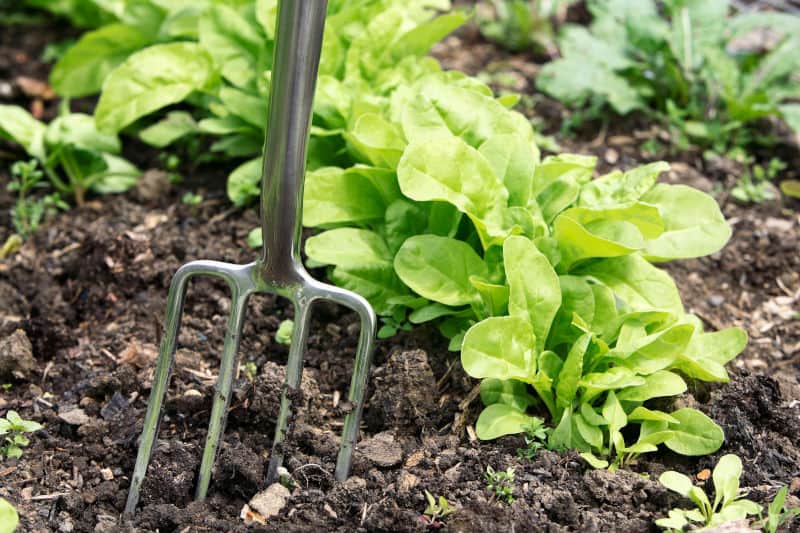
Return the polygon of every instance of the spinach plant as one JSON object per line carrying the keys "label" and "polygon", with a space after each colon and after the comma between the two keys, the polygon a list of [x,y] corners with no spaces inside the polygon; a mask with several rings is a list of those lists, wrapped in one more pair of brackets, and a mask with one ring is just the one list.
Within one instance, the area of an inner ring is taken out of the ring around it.
{"label": "spinach plant", "polygon": [[86,195],[90,190],[99,193],[112,193],[123,192],[134,185],[140,173],[137,168],[120,156],[121,146],[117,136],[103,133],[97,130],[92,115],[65,112],[47,125],[37,120],[24,109],[17,106],[0,105],[0,137],[17,144],[38,161],[53,186],[60,194],[72,196],[78,205],[83,205]]}
{"label": "spinach plant", "polygon": [[44,427],[40,424],[33,421],[23,420],[16,411],[11,410],[7,412],[5,419],[0,418],[0,436],[4,437],[5,444],[0,447],[0,455],[10,458],[18,458],[22,456],[23,448],[27,447],[30,443],[28,438],[23,434],[38,431]]}
{"label": "spinach plant", "polygon": [[439,496],[438,499],[432,494],[426,490],[424,492],[427,504],[423,514],[424,521],[434,527],[441,527],[443,524],[442,520],[457,510],[455,509],[444,496]]}
{"label": "spinach plant", "polygon": [[[587,5],[594,18],[590,28],[574,25],[565,26],[558,40],[562,58],[544,66],[537,79],[538,88],[573,108],[601,102],[622,116],[638,110],[672,125],[679,146],[689,142],[712,147],[720,153],[732,146],[760,142],[765,137],[755,126],[757,119],[772,117],[782,120],[795,132],[800,131],[800,105],[794,102],[800,93],[800,79],[795,75],[800,68],[795,50],[800,42],[800,17],[775,12],[750,12],[729,18],[730,4],[728,0],[695,1],[691,0],[616,0],[612,1],[590,0]],[[781,37],[772,49],[748,48],[744,37],[760,28],[767,28]]]}
{"label": "spinach plant", "polygon": [[703,489],[692,484],[691,479],[685,475],[674,471],[664,472],[659,478],[660,483],[669,489],[691,500],[696,505],[696,509],[673,509],[668,512],[669,517],[656,520],[656,525],[669,530],[681,530],[693,522],[697,522],[704,526],[713,526],[744,519],[749,515],[759,514],[762,506],[752,501],[741,497],[739,493],[739,481],[742,471],[742,463],[738,456],[731,454],[721,457],[712,474],[715,493],[713,505]]}
{"label": "spinach plant", "polygon": [[[573,2],[569,0],[552,1],[530,0],[492,0],[488,4],[478,5],[477,12],[477,17],[481,33],[487,38],[514,52],[529,51],[537,47],[549,52],[555,51],[554,32],[551,20],[559,11],[564,9]],[[490,9],[483,9],[489,5]]]}

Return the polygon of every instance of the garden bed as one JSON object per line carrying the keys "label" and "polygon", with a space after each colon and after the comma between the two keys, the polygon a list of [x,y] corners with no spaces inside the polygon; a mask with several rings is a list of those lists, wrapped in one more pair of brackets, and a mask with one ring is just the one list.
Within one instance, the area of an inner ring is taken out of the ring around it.
{"label": "garden bed", "polygon": [[[715,455],[689,459],[666,451],[641,457],[628,471],[592,470],[577,454],[542,451],[530,462],[516,457],[523,440],[514,436],[482,444],[471,430],[480,407],[475,381],[464,374],[459,359],[433,329],[422,328],[378,343],[359,448],[349,481],[335,486],[332,475],[357,337],[356,316],[324,303],[315,308],[303,385],[303,401],[289,437],[286,466],[297,484],[285,508],[264,526],[247,526],[239,516],[244,503],[265,487],[263,477],[274,431],[287,348],[273,340],[280,321],[293,315],[286,302],[267,296],[251,300],[241,346],[241,362],[255,362],[257,372],[238,376],[224,440],[207,502],[190,502],[204,439],[228,307],[226,287],[208,279],[191,283],[175,373],[170,387],[165,417],[134,525],[142,531],[403,531],[424,529],[425,490],[448,499],[458,510],[445,520],[445,531],[656,531],[653,521],[683,501],[655,481],[666,468],[697,475],[726,453],[738,453],[744,464],[742,483],[756,502],[767,504],[781,485],[789,485],[792,497],[800,497],[800,327],[795,310],[800,303],[800,235],[797,206],[774,201],[754,208],[737,205],[725,193],[736,169],[701,163],[697,154],[684,156],[663,179],[714,191],[735,232],[726,249],[709,257],[668,265],[687,306],[712,329],[738,325],[750,333],[749,347],[732,365],[729,385],[694,384],[677,403],[698,408],[718,422],[727,434],[723,447]],[[258,223],[253,210],[234,209],[208,179],[203,202],[193,207],[179,202],[184,190],[171,187],[161,174],[150,172],[137,190],[118,197],[93,198],[85,207],[60,214],[0,265],[0,343],[12,339],[20,353],[29,339],[36,365],[0,394],[0,410],[14,409],[44,425],[20,459],[0,462],[0,495],[15,503],[21,517],[20,531],[115,531],[126,496],[149,391],[168,283],[182,263],[203,258],[245,263],[256,255],[246,245],[247,232]],[[595,135],[563,143],[572,152],[599,154],[601,160],[625,169],[653,159],[638,148],[648,133],[632,121],[613,125],[600,143]],[[49,26],[3,29],[1,60],[27,57],[23,71],[42,80],[47,71],[33,64],[45,40],[20,38],[22,34],[56,38]],[[515,467],[514,504],[493,501],[483,477],[487,465],[497,470]],[[480,48],[475,57],[511,60],[467,32],[464,40],[440,48],[447,66],[453,49]],[[6,169],[0,167],[0,243],[11,233],[7,212],[14,199],[5,191]],[[142,168],[155,164],[155,156],[127,153]],[[29,95],[15,94],[14,100],[31,102]],[[0,63],[2,75],[17,67]]]}

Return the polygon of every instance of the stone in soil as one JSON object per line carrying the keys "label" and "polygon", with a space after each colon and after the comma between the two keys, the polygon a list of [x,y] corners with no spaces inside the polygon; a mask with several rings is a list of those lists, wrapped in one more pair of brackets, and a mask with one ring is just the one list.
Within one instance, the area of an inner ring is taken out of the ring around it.
{"label": "stone in soil", "polygon": [[357,452],[374,464],[381,467],[390,467],[399,464],[403,458],[403,450],[401,445],[396,440],[392,432],[383,432],[364,440],[357,446]]}
{"label": "stone in soil", "polygon": [[19,379],[27,379],[36,367],[36,361],[33,355],[33,347],[25,332],[21,329],[17,329],[10,335],[4,339],[0,339],[0,378],[4,378],[13,377]]}
{"label": "stone in soil", "polygon": [[264,524],[271,518],[277,516],[286,505],[291,495],[290,491],[284,486],[279,483],[274,483],[265,490],[255,495],[243,508],[241,512],[241,517],[246,521],[255,521]]}

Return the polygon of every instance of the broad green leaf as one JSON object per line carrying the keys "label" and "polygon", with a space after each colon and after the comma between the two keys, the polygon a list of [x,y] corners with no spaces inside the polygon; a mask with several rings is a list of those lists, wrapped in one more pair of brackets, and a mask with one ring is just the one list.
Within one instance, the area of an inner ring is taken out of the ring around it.
{"label": "broad green leaf", "polygon": [[397,168],[399,162],[406,144],[400,132],[391,123],[374,113],[365,113],[358,118],[351,131],[347,132],[345,137],[368,162],[374,165],[392,169]]}
{"label": "broad green leaf", "polygon": [[41,160],[45,159],[44,137],[47,127],[24,109],[18,106],[4,105],[0,104],[0,138],[8,140],[21,145],[27,153]]}
{"label": "broad green leaf", "polygon": [[668,511],[668,518],[662,518],[655,520],[655,524],[660,527],[669,530],[675,530],[682,531],[690,523],[685,515],[685,511],[680,509],[672,509]]}
{"label": "broad green leaf", "polygon": [[486,406],[499,403],[510,406],[524,413],[531,405],[536,404],[536,399],[528,392],[526,383],[516,380],[502,380],[491,378],[482,380],[480,387],[480,394],[482,402]]}
{"label": "broad green leaf", "polygon": [[132,55],[119,67],[108,76],[95,112],[95,120],[100,131],[116,132],[140,118],[166,106],[182,101],[194,91],[203,89],[211,80],[214,73],[211,60],[206,51],[198,44],[186,42],[172,43],[152,46]]}
{"label": "broad green leaf", "polygon": [[664,261],[673,259],[698,257],[711,254],[722,248],[730,238],[732,231],[715,200],[707,194],[687,186],[659,184],[643,196],[642,201],[655,205],[660,212],[664,225],[664,232],[656,238],[648,241],[643,254],[651,261]]}
{"label": "broad green leaf", "polygon": [[482,259],[468,244],[455,239],[433,235],[417,235],[407,239],[398,251],[394,259],[394,267],[401,280],[419,295],[434,301],[453,306],[466,305],[474,302],[480,297],[470,281],[470,276],[488,277],[488,269]]}
{"label": "broad green leaf", "polygon": [[480,145],[479,151],[490,164],[494,171],[495,175],[501,179],[509,194],[508,205],[525,207],[529,203],[534,172],[538,160],[536,148],[517,135],[506,134],[492,136]]}
{"label": "broad green leaf", "polygon": [[587,333],[582,336],[571,348],[558,375],[555,391],[556,393],[556,405],[559,410],[564,409],[571,409],[577,394],[579,383],[583,369],[583,363],[584,355],[592,338],[591,334]]}
{"label": "broad green leaf", "polygon": [[651,410],[641,406],[637,407],[627,415],[628,421],[643,421],[647,420],[679,424],[678,420],[666,413],[656,410]]}
{"label": "broad green leaf", "polygon": [[655,162],[632,169],[626,172],[615,171],[591,181],[582,187],[578,206],[587,207],[602,207],[636,202],[655,185],[659,174],[669,170],[669,164],[665,162]]}
{"label": "broad green leaf", "polygon": [[688,497],[690,491],[693,486],[691,479],[687,476],[678,472],[672,471],[665,471],[659,478],[659,482],[667,488],[685,497]]}
{"label": "broad green leaf", "polygon": [[237,167],[228,177],[226,188],[228,198],[237,206],[242,206],[259,197],[262,173],[262,160],[260,157],[246,162]]}
{"label": "broad green leaf", "polygon": [[712,477],[715,490],[715,494],[714,509],[720,504],[732,503],[738,495],[739,487],[739,482],[742,472],[742,463],[739,457],[734,454],[726,454],[720,458],[712,473]]}
{"label": "broad green leaf", "polygon": [[338,266],[330,272],[329,277],[336,285],[355,292],[366,298],[379,315],[390,315],[397,305],[390,303],[400,297],[408,295],[408,290],[397,277],[390,265],[383,267],[369,266],[346,269]]}
{"label": "broad green leaf", "polygon": [[581,436],[593,449],[598,450],[602,449],[603,445],[603,431],[598,427],[586,421],[582,415],[578,413],[573,413],[572,417],[575,422],[576,427]]}
{"label": "broad green leaf", "polygon": [[278,0],[256,0],[255,5],[255,13],[256,19],[265,35],[271,40],[274,40],[275,36],[275,30],[278,7]]}
{"label": "broad green leaf", "polygon": [[611,70],[621,70],[633,66],[631,61],[626,55],[624,50],[610,42],[594,36],[585,26],[567,25],[563,29],[559,41],[562,57],[581,57],[590,62],[603,66]]}
{"label": "broad green leaf", "polygon": [[690,408],[685,408],[673,412],[672,416],[678,420],[679,424],[670,424],[669,429],[675,432],[675,437],[664,442],[666,446],[677,453],[690,456],[711,454],[720,448],[724,439],[724,434],[721,428],[712,420],[700,411]]}
{"label": "broad green leaf", "polygon": [[404,34],[392,44],[390,51],[396,61],[411,55],[422,56],[427,55],[432,46],[438,42],[451,32],[466,22],[470,17],[465,11],[455,11],[437,17],[421,24]]}
{"label": "broad green leaf", "polygon": [[267,66],[266,62],[269,54],[265,46],[264,38],[253,23],[244,18],[236,9],[220,3],[215,3],[204,13],[199,22],[199,44],[212,56],[215,67],[220,70],[224,78],[239,87],[246,87]]}
{"label": "broad green leaf", "polygon": [[477,436],[482,440],[492,440],[506,435],[522,433],[535,422],[535,418],[528,415],[512,406],[500,403],[496,403],[488,406],[480,414],[475,427]]}
{"label": "broad green leaf", "polygon": [[536,197],[550,185],[559,179],[572,180],[581,185],[586,183],[590,180],[598,159],[594,156],[589,156],[574,154],[560,154],[546,157],[535,169],[532,194]]}
{"label": "broad green leaf", "polygon": [[639,386],[627,388],[617,393],[619,401],[630,401],[643,402],[656,397],[667,397],[679,395],[686,391],[687,386],[684,380],[678,375],[672,372],[665,370],[661,370],[644,377],[645,383]]}
{"label": "broad green leaf", "polygon": [[116,154],[120,152],[121,146],[119,139],[115,134],[109,134],[98,131],[92,116],[79,113],[72,113],[67,115],[59,116],[48,125],[45,137],[47,147],[55,147],[61,145],[70,145],[82,149]]}
{"label": "broad green leaf", "polygon": [[141,140],[150,145],[159,148],[165,147],[185,136],[198,131],[198,125],[190,113],[183,111],[173,111],[168,113],[165,118],[141,131],[139,134]]}
{"label": "broad green leaf", "polygon": [[18,514],[13,505],[3,498],[0,498],[0,533],[12,533],[16,530],[19,520]]}
{"label": "broad green leaf", "polygon": [[690,324],[679,324],[652,334],[633,339],[626,338],[626,327],[623,326],[617,345],[608,355],[614,359],[619,365],[629,368],[638,374],[647,375],[667,368],[674,364],[691,340],[694,330],[694,326]]}
{"label": "broad green leaf", "polygon": [[124,192],[135,186],[138,179],[141,175],[141,171],[126,159],[106,153],[102,153],[101,157],[105,165],[105,169],[102,177],[91,185],[91,190],[101,194],[111,194]]}
{"label": "broad green leaf", "polygon": [[348,270],[390,267],[392,260],[392,256],[384,240],[377,233],[364,229],[344,227],[326,231],[308,238],[305,245],[305,252],[308,257],[319,263],[332,265]]}
{"label": "broad green leaf", "polygon": [[608,390],[612,391],[632,387],[643,385],[645,382],[644,378],[638,376],[630,370],[624,367],[613,367],[602,372],[592,372],[584,375],[578,384],[586,389],[583,397],[583,401],[589,401],[602,392]]}
{"label": "broad green leaf", "polygon": [[544,190],[537,195],[535,203],[540,207],[543,219],[548,223],[552,223],[553,219],[564,210],[574,203],[578,198],[580,190],[580,186],[575,179],[568,176],[564,176],[548,185]]}
{"label": "broad green leaf", "polygon": [[344,223],[359,223],[383,219],[387,208],[380,190],[375,185],[375,180],[390,182],[394,182],[394,177],[391,173],[369,168],[360,169],[356,167],[345,169],[334,167],[327,167],[306,173],[303,203],[303,225],[312,227]]}
{"label": "broad green leaf", "polygon": [[230,87],[222,87],[219,92],[218,95],[227,112],[241,119],[246,123],[256,128],[260,132],[266,130],[267,112],[267,103],[266,99],[259,95],[255,95],[241,90]]}
{"label": "broad green leaf", "polygon": [[728,375],[724,365],[744,350],[748,338],[746,332],[740,328],[726,328],[725,330],[709,333],[696,333],[692,338],[684,353],[680,356],[673,366],[688,376],[705,381],[713,381],[728,382]]}
{"label": "broad green leaf", "polygon": [[584,278],[573,276],[559,276],[559,281],[561,297],[561,305],[554,319],[546,345],[551,348],[555,348],[564,343],[572,345],[582,333],[579,329],[573,326],[574,314],[580,316],[584,322],[593,323],[595,310],[594,293],[589,283]]}
{"label": "broad green leaf", "polygon": [[744,499],[739,499],[723,507],[719,512],[713,515],[710,525],[715,526],[721,525],[726,523],[744,520],[749,515],[760,515],[764,508],[759,504],[750,500]]}
{"label": "broad green leaf", "polygon": [[591,425],[596,426],[603,426],[609,424],[602,416],[598,414],[590,404],[586,403],[581,403],[579,410],[582,417],[585,422]]}
{"label": "broad green leaf", "polygon": [[609,463],[607,460],[601,459],[597,457],[593,454],[589,452],[583,452],[579,454],[581,458],[587,461],[590,466],[595,469],[604,469],[608,467]]}
{"label": "broad green leaf", "polygon": [[467,308],[463,309],[455,308],[441,304],[437,302],[429,303],[427,299],[421,298],[426,303],[409,314],[408,321],[414,324],[419,324],[431,321],[444,316],[460,315],[465,314],[473,316],[472,310]]}
{"label": "broad green leaf", "polygon": [[627,425],[627,417],[613,390],[610,390],[608,394],[601,410],[603,417],[608,423],[609,433],[612,435]]}
{"label": "broad green leaf", "polygon": [[525,382],[532,382],[536,369],[535,339],[530,323],[515,317],[490,317],[472,326],[465,335],[461,353],[462,366],[469,375],[476,378],[494,378],[502,380],[514,379]]}
{"label": "broad green leaf", "polygon": [[419,201],[442,201],[450,203],[469,216],[486,235],[481,235],[485,249],[488,245],[487,240],[493,237],[504,237],[506,233],[503,228],[502,212],[508,201],[508,192],[484,156],[457,137],[450,137],[421,142],[412,142],[406,149],[397,168],[398,181],[402,192],[409,198]]}
{"label": "broad green leaf", "polygon": [[593,277],[611,289],[617,297],[627,304],[633,311],[644,310],[662,310],[682,315],[684,310],[677,288],[671,277],[665,272],[652,265],[638,254],[629,256],[601,259],[576,269],[575,274],[582,274]]}
{"label": "broad green leaf", "polygon": [[790,103],[779,106],[779,110],[781,117],[786,123],[796,134],[800,134],[800,104],[794,104]]}
{"label": "broad green leaf", "polygon": [[58,94],[64,97],[81,97],[99,92],[107,76],[133,53],[142,49],[151,44],[151,39],[139,30],[128,25],[116,23],[108,25],[82,35],[78,42],[67,51],[56,64],[50,74],[50,82]]}
{"label": "broad green leaf", "polygon": [[548,260],[529,239],[519,236],[510,236],[503,244],[503,258],[509,292],[508,306],[510,315],[517,316],[531,322],[537,341],[536,349],[542,352],[554,318],[561,304],[561,292],[559,279]]}
{"label": "broad green leaf", "polygon": [[579,107],[583,105],[594,95],[601,96],[612,106],[617,113],[624,115],[634,110],[644,106],[638,92],[624,78],[605,66],[587,61],[581,58],[569,57],[556,60],[546,64],[540,71],[536,80],[539,89],[571,107]]}

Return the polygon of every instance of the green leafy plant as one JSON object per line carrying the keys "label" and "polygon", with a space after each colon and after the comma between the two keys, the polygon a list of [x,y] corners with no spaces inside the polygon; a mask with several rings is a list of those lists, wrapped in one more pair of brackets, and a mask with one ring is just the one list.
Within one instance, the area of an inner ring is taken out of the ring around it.
{"label": "green leafy plant", "polygon": [[0,105],[0,138],[19,144],[26,152],[37,160],[53,186],[60,194],[72,196],[78,205],[83,205],[87,192],[91,190],[101,194],[123,192],[134,185],[140,173],[131,163],[119,156],[121,146],[117,136],[99,132],[91,115],[65,112],[46,126],[19,106]]}
{"label": "green leafy plant", "polygon": [[554,1],[530,0],[492,0],[488,4],[478,4],[477,17],[481,33],[487,38],[500,44],[511,51],[517,51],[530,50],[537,46],[549,52],[554,49],[554,32],[550,18],[573,2],[569,0]]}
{"label": "green leafy plant", "polygon": [[59,209],[68,209],[67,204],[61,200],[60,195],[56,193],[37,198],[32,197],[31,193],[36,189],[47,187],[47,183],[43,180],[44,174],[38,167],[38,161],[34,159],[28,162],[18,161],[11,166],[11,178],[7,187],[9,191],[17,194],[17,200],[11,210],[11,219],[17,233],[24,238],[36,232],[37,228],[44,219]]}
{"label": "green leafy plant", "polygon": [[[544,66],[537,78],[538,88],[572,107],[582,107],[593,101],[601,101],[622,116],[638,110],[656,117],[673,126],[678,146],[690,143],[713,147],[721,153],[731,146],[761,142],[765,136],[755,128],[755,121],[765,117],[781,118],[793,131],[800,131],[800,104],[794,103],[800,88],[796,50],[800,37],[800,17],[775,12],[749,12],[728,19],[730,4],[728,0],[699,1],[669,0],[662,1],[664,18],[655,0],[592,0],[587,3],[594,20],[589,28],[575,25],[565,26],[558,40],[562,58]],[[780,35],[779,42],[769,50],[747,48],[742,37],[759,28],[766,28]]]}
{"label": "green leafy plant", "polygon": [[427,505],[423,513],[423,516],[429,525],[436,527],[440,527],[443,525],[442,520],[457,510],[452,507],[446,498],[442,496],[436,497],[432,495],[429,491],[424,490]]}
{"label": "green leafy plant", "polygon": [[0,498],[0,533],[13,533],[17,527],[19,520],[17,512],[13,505],[3,498]]}
{"label": "green leafy plant", "polygon": [[515,468],[509,467],[504,471],[495,471],[492,466],[487,466],[484,476],[488,490],[492,493],[493,498],[504,501],[509,504],[513,503],[514,499],[513,493],[515,477]]}
{"label": "green leafy plant", "polygon": [[16,411],[11,410],[7,412],[5,419],[0,418],[0,436],[4,436],[5,445],[0,446],[0,455],[11,458],[18,458],[22,456],[23,448],[27,447],[30,441],[23,433],[31,433],[39,430],[44,427],[38,422],[23,420]]}
{"label": "green leafy plant", "polygon": [[525,428],[525,432],[524,439],[525,447],[517,449],[517,454],[520,459],[533,460],[536,456],[539,450],[547,446],[549,430],[544,424],[543,420],[534,417],[534,422],[529,426]]}
{"label": "green leafy plant", "polygon": [[789,197],[796,198],[800,198],[800,181],[796,180],[783,180],[780,185],[781,192],[785,195]]}
{"label": "green leafy plant", "polygon": [[258,372],[258,367],[256,363],[252,361],[247,361],[244,366],[244,371],[245,375],[248,379],[252,381],[257,376]]}
{"label": "green leafy plant", "polygon": [[743,519],[750,515],[759,514],[762,508],[759,504],[741,497],[739,487],[742,470],[741,460],[736,455],[728,454],[721,457],[714,469],[712,475],[715,492],[713,505],[703,489],[693,485],[691,479],[686,475],[673,471],[664,472],[658,479],[661,484],[695,503],[696,509],[671,509],[668,518],[656,519],[656,526],[672,530],[681,530],[692,522],[698,522],[704,526],[712,526]]}

